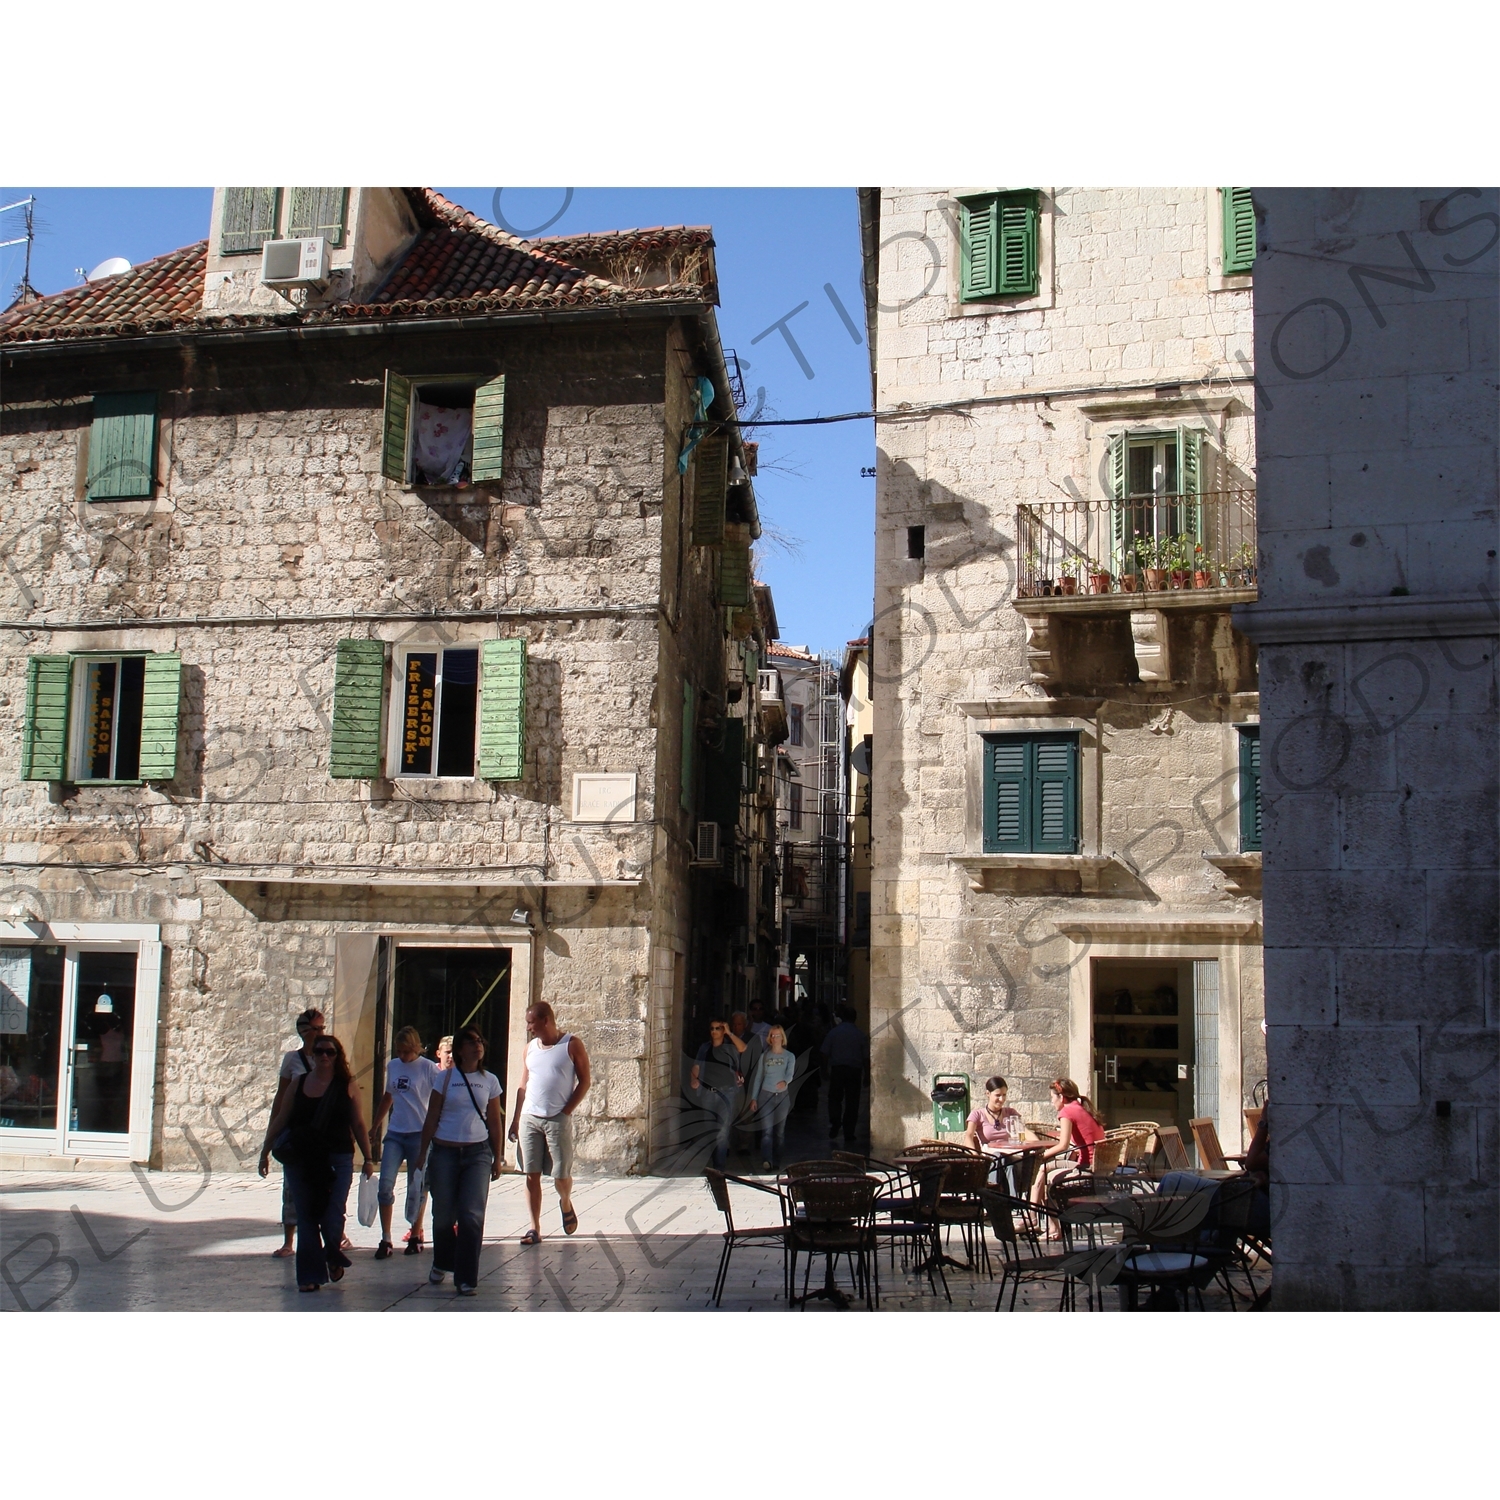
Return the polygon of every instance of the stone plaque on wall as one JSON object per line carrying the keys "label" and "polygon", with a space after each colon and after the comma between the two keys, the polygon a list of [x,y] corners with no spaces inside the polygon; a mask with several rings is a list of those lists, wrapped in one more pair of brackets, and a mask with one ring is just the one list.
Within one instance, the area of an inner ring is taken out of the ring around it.
{"label": "stone plaque on wall", "polygon": [[635,821],[636,773],[576,773],[574,777],[572,821],[591,823],[630,823]]}

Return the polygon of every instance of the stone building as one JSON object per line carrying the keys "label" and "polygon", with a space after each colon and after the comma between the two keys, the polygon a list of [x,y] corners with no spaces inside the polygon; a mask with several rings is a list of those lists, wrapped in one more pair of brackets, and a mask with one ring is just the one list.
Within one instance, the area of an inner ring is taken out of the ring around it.
{"label": "stone building", "polygon": [[1497,1294],[1497,817],[1497,355],[1500,207],[1495,189],[1255,189],[1262,243],[1254,303],[1262,574],[1259,602],[1236,609],[1236,625],[1258,643],[1264,688],[1265,950],[1278,1308],[1495,1309]]}
{"label": "stone building", "polygon": [[869,669],[869,641],[863,637],[846,643],[839,683],[845,721],[848,800],[845,815],[845,856],[847,873],[845,963],[848,1002],[854,1007],[860,1026],[868,1031],[870,1000],[871,850],[870,794],[873,745],[873,709]]}
{"label": "stone building", "polygon": [[639,1171],[661,1146],[676,1088],[689,966],[715,984],[715,904],[745,830],[733,807],[712,860],[690,873],[716,765],[752,753],[763,630],[752,601],[749,556],[758,521],[739,439],[714,425],[735,413],[716,327],[713,240],[708,229],[659,229],[522,242],[424,189],[216,189],[208,239],[111,278],[15,308],[0,319],[4,731],[0,1153],[183,1166],[253,1164],[277,1063],[303,1006],[322,1006],[368,1090],[397,1025],[417,1023],[428,1043],[472,1020],[491,1037],[490,1067],[515,1082],[529,999],[546,998],[590,1046],[597,1081],[582,1116],[578,1151],[588,1170]]}
{"label": "stone building", "polygon": [[933,1074],[1004,1075],[1027,1118],[1043,1119],[1052,1077],[1072,1076],[1112,1123],[1148,1119],[1188,1132],[1190,1118],[1213,1118],[1226,1150],[1241,1149],[1243,1114],[1263,1076],[1257,767],[1258,693],[1254,648],[1231,624],[1231,606],[1255,599],[1255,482],[1251,343],[1254,224],[1244,189],[863,189],[860,194],[878,438],[875,609],[871,655],[873,710],[871,1004],[876,1149],[930,1133]]}

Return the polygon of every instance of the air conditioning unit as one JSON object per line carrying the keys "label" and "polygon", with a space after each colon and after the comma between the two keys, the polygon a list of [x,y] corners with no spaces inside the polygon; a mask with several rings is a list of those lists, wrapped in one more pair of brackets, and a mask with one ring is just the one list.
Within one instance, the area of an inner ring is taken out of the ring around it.
{"label": "air conditioning unit", "polygon": [[718,823],[706,822],[699,822],[696,828],[695,863],[700,864],[717,865],[721,863],[720,829]]}
{"label": "air conditioning unit", "polygon": [[321,285],[328,280],[329,245],[325,237],[265,241],[262,249],[261,284],[275,288]]}

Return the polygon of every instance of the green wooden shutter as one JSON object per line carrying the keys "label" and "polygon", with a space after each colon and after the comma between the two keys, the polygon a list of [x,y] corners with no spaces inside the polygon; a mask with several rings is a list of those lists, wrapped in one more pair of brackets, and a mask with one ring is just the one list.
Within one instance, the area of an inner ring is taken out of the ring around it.
{"label": "green wooden shutter", "polygon": [[750,605],[751,574],[750,545],[747,526],[726,527],[726,535],[720,555],[720,603],[731,608],[743,608]]}
{"label": "green wooden shutter", "polygon": [[333,247],[343,244],[348,188],[292,188],[287,238],[324,237]]}
{"label": "green wooden shutter", "polygon": [[1075,853],[1077,842],[1077,739],[1072,736],[1039,736],[1032,742],[1032,852]]}
{"label": "green wooden shutter", "polygon": [[1183,428],[1177,432],[1179,490],[1185,498],[1173,530],[1192,536],[1200,544],[1204,539],[1202,520],[1203,435],[1200,430]]}
{"label": "green wooden shutter", "polygon": [[1029,794],[1029,741],[1021,735],[986,740],[985,814],[984,841],[985,852],[1028,852],[1030,847],[1031,801]]}
{"label": "green wooden shutter", "polygon": [[1221,196],[1223,217],[1223,244],[1222,267],[1224,275],[1245,274],[1252,271],[1257,252],[1256,225],[1251,191],[1247,188],[1221,188]]}
{"label": "green wooden shutter", "polygon": [[999,293],[1000,213],[999,198],[991,196],[961,200],[960,231],[961,272],[960,277],[960,297],[963,302],[993,298]]}
{"label": "green wooden shutter", "polygon": [[723,831],[731,829],[738,825],[744,765],[744,721],[728,718],[724,723],[724,744],[709,763],[709,785],[707,789],[705,813],[708,819],[718,823]]}
{"label": "green wooden shutter", "polygon": [[88,500],[150,497],[154,491],[157,417],[157,399],[155,391],[101,393],[93,396],[93,420],[89,435]]}
{"label": "green wooden shutter", "polygon": [[691,682],[684,680],[682,689],[681,762],[680,806],[687,811],[692,812],[694,768],[694,750],[696,738],[696,707],[694,687]]}
{"label": "green wooden shutter", "polygon": [[475,482],[498,483],[502,477],[505,378],[503,374],[476,388],[473,418],[473,455],[472,478]]}
{"label": "green wooden shutter", "polygon": [[66,779],[72,659],[66,655],[28,657],[21,777],[26,780],[61,781]]}
{"label": "green wooden shutter", "polygon": [[404,484],[407,478],[408,438],[412,388],[410,380],[391,370],[386,370],[383,409],[382,473],[385,478]]}
{"label": "green wooden shutter", "polygon": [[259,253],[264,241],[275,238],[280,195],[280,188],[225,188],[220,250],[221,255],[229,255]]}
{"label": "green wooden shutter", "polygon": [[1240,771],[1239,800],[1240,841],[1242,851],[1260,851],[1262,847],[1262,817],[1259,736],[1259,725],[1239,728],[1239,767]]}
{"label": "green wooden shutter", "polygon": [[1038,229],[1039,217],[1036,193],[1004,194],[998,201],[998,295],[1034,295],[1038,288]]}
{"label": "green wooden shutter", "polygon": [[381,728],[384,687],[385,645],[380,640],[346,639],[338,642],[336,661],[331,737],[330,776],[340,779],[367,779],[381,776]]}
{"label": "green wooden shutter", "polygon": [[699,546],[717,546],[723,544],[724,536],[727,480],[728,442],[725,437],[707,437],[698,445],[693,458],[694,473],[693,488],[692,543]]}
{"label": "green wooden shutter", "polygon": [[176,773],[177,749],[180,705],[181,655],[174,653],[149,654],[144,660],[144,683],[139,768],[139,779],[146,781],[171,781]]}
{"label": "green wooden shutter", "polygon": [[481,684],[479,774],[484,780],[517,781],[524,778],[527,656],[525,639],[517,638],[485,640],[481,648]]}

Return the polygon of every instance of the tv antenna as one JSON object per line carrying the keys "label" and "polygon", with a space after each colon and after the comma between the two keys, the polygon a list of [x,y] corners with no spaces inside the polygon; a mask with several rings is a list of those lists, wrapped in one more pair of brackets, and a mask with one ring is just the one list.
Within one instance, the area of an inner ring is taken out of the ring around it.
{"label": "tv antenna", "polygon": [[27,301],[38,296],[29,279],[31,256],[35,233],[34,210],[36,199],[34,194],[0,208],[0,216],[18,209],[25,209],[25,235],[0,242],[0,249],[13,247],[24,243],[26,247],[23,278],[16,286],[17,301]]}

